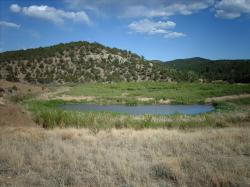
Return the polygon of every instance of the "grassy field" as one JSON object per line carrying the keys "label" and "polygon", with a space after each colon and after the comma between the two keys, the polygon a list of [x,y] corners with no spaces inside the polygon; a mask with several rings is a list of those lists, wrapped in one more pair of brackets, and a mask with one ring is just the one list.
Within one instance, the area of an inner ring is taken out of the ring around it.
{"label": "grassy field", "polygon": [[121,102],[127,99],[135,100],[137,98],[144,97],[153,98],[153,100],[148,102],[157,102],[162,99],[163,100],[170,100],[174,103],[184,104],[197,103],[204,103],[206,98],[222,96],[227,95],[235,95],[239,94],[250,93],[250,84],[227,84],[225,83],[219,84],[183,83],[175,83],[153,82],[146,82],[136,83],[130,82],[132,83],[120,83],[108,84],[96,83],[86,84],[72,85],[69,89],[69,91],[62,93],[71,96],[94,96],[98,98],[103,98],[112,102]]}

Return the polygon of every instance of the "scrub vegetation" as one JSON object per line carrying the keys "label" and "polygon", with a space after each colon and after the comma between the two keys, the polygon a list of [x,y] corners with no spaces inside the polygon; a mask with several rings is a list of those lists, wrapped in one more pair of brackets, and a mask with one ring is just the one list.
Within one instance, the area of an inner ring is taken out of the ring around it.
{"label": "scrub vegetation", "polygon": [[0,79],[4,79],[10,81],[20,82],[39,83],[43,84],[54,83],[62,84],[65,83],[78,83],[101,82],[132,82],[137,81],[141,82],[150,80],[153,81],[178,82],[203,82],[224,81],[232,83],[250,83],[250,60],[232,60],[214,61],[205,59],[197,58],[178,60],[168,62],[154,61],[146,60],[144,57],[127,50],[123,50],[115,48],[111,48],[98,43],[91,43],[84,41],[80,41],[50,46],[31,49],[5,52],[0,53]]}
{"label": "scrub vegetation", "polygon": [[80,42],[72,42],[65,44],[59,44],[54,46],[32,49],[6,52],[0,53],[0,78],[5,79],[9,81],[22,82],[39,83],[44,84],[53,83],[64,84],[62,83],[97,82],[142,81],[152,80],[157,81],[169,81],[174,80],[193,81],[199,79],[191,73],[181,72],[174,69],[167,68],[160,63],[153,63],[144,59],[144,57],[126,50],[122,50],[115,48],[109,48],[98,43]]}
{"label": "scrub vegetation", "polygon": [[179,59],[167,62],[166,64],[169,68],[173,68],[182,71],[186,72],[191,71],[195,72],[199,77],[209,81],[220,80],[222,80],[227,81],[233,83],[238,82],[245,83],[249,83],[250,79],[250,60],[212,60],[201,58],[195,57],[197,58],[183,59]]}

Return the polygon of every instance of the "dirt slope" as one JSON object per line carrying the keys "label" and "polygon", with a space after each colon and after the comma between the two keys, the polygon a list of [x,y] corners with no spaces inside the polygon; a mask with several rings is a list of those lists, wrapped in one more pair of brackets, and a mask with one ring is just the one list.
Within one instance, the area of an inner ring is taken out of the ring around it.
{"label": "dirt slope", "polygon": [[20,106],[19,105],[4,101],[0,105],[0,127],[6,126],[13,127],[34,127],[38,126],[32,121],[30,114],[26,111]]}

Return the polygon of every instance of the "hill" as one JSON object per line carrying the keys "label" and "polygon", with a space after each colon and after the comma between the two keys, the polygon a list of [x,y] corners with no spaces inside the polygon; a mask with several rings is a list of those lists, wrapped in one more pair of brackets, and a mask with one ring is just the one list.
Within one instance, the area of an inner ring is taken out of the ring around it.
{"label": "hill", "polygon": [[227,82],[249,83],[250,81],[250,60],[211,60],[197,57],[195,58],[183,59],[179,59],[171,61],[166,62],[165,65],[169,68],[173,68],[177,70],[185,72],[192,71],[197,74],[200,78],[205,79],[208,81],[218,80],[229,81]]}
{"label": "hill", "polygon": [[166,81],[172,80],[178,72],[161,65],[160,63],[155,63],[147,61],[143,57],[126,50],[122,50],[115,48],[110,48],[97,43],[81,42],[74,42],[47,47],[32,49],[6,52],[0,53],[0,79],[5,79],[9,81],[40,83],[49,83],[54,82],[58,83],[73,82],[106,82],[129,81],[159,80]]}
{"label": "hill", "polygon": [[198,57],[187,59],[179,59],[165,63],[158,60],[149,61],[138,55],[130,51],[107,47],[98,43],[91,43],[83,41],[79,41],[51,46],[24,50],[11,51],[0,53],[0,79],[17,82],[43,83],[59,83],[82,82],[118,82],[123,81],[127,82],[134,81],[175,81],[179,82],[184,81],[192,82],[202,78],[208,82],[216,80],[222,80],[230,82],[241,82],[243,83],[250,82],[250,60],[220,60],[214,61]]}

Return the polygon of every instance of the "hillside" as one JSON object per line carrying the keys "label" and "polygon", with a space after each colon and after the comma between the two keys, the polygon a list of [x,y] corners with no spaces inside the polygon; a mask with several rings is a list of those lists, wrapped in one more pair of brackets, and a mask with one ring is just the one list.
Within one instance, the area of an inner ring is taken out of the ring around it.
{"label": "hillside", "polygon": [[238,82],[245,83],[250,82],[250,60],[220,60],[214,61],[197,57],[188,59],[179,59],[164,63],[158,60],[147,61],[143,57],[129,51],[104,46],[98,43],[92,43],[81,41],[45,47],[16,51],[12,51],[0,53],[0,79],[17,82],[46,83],[94,82],[145,81],[149,80],[156,81],[185,81],[192,82],[202,78],[207,81],[222,80],[230,82]]}
{"label": "hillside", "polygon": [[215,61],[207,59],[196,57],[197,58],[184,59],[180,59],[166,62],[166,66],[169,68],[173,68],[182,71],[186,72],[191,71],[195,72],[201,78],[205,79],[209,81],[218,80],[222,80],[230,82],[249,83],[250,81],[250,60],[215,60]]}
{"label": "hillside", "polygon": [[58,83],[73,82],[106,82],[129,81],[159,80],[168,81],[172,80],[178,72],[162,66],[160,63],[154,63],[144,60],[144,57],[139,56],[129,51],[106,47],[98,43],[80,42],[73,42],[65,44],[61,44],[49,47],[15,51],[0,53],[0,79],[5,79],[9,81],[13,81],[39,83],[49,83],[54,82]]}

